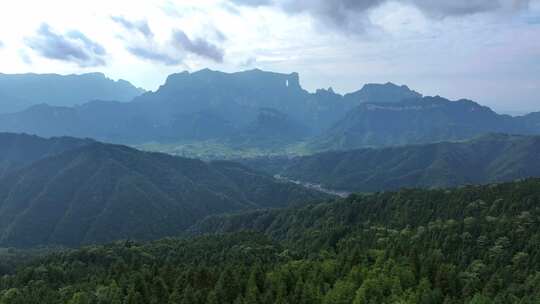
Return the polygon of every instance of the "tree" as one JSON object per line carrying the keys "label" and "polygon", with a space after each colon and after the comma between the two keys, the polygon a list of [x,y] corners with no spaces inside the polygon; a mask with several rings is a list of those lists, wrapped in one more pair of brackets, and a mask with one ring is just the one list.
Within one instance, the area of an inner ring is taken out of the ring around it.
{"label": "tree", "polygon": [[91,300],[87,293],[83,292],[79,292],[75,293],[68,303],[69,304],[91,304]]}
{"label": "tree", "polygon": [[152,303],[157,304],[165,303],[167,302],[169,298],[169,294],[168,289],[162,277],[160,276],[155,276],[152,283]]}
{"label": "tree", "polygon": [[490,304],[493,302],[488,298],[486,297],[481,294],[477,293],[472,299],[469,303],[470,304]]}
{"label": "tree", "polygon": [[125,304],[146,304],[141,293],[137,291],[133,288],[130,288],[126,299]]}
{"label": "tree", "polygon": [[260,298],[261,296],[257,281],[257,275],[258,275],[255,270],[251,272],[251,273],[247,283],[245,295],[245,302],[251,304],[256,304],[260,303]]}

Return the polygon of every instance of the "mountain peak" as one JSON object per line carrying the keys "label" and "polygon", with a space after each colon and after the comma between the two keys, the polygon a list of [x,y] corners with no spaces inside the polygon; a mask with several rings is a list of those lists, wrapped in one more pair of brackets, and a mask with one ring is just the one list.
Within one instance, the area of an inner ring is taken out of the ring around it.
{"label": "mountain peak", "polygon": [[365,84],[360,90],[345,95],[344,97],[357,104],[368,102],[373,103],[394,103],[405,100],[421,98],[421,94],[409,88],[408,86],[404,85],[399,86],[391,82],[388,82],[383,84],[371,83]]}
{"label": "mountain peak", "polygon": [[277,73],[255,69],[231,73],[216,71],[207,68],[191,73],[187,71],[169,75],[164,85],[161,86],[160,89],[185,88],[207,90],[213,87],[221,87],[229,89],[251,89],[255,90],[270,89],[275,91],[277,88],[301,89],[299,81],[299,74],[295,72],[289,74]]}

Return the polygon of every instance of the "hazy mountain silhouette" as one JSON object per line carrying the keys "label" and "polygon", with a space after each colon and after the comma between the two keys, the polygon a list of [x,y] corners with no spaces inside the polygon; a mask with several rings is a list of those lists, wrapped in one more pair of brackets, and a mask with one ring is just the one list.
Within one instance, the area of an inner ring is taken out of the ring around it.
{"label": "hazy mountain silhouette", "polygon": [[489,108],[468,100],[451,101],[437,96],[409,100],[397,103],[365,103],[352,110],[341,120],[317,138],[312,141],[311,145],[314,150],[339,150],[366,147],[373,147],[428,143],[440,141],[470,139],[483,134],[500,132],[505,133],[528,134],[540,134],[539,124],[535,122],[537,117],[531,116],[528,120],[523,117],[515,117],[497,114]]}
{"label": "hazy mountain silhouette", "polygon": [[143,93],[143,90],[135,87],[130,83],[124,80],[113,81],[101,73],[93,73],[77,75],[37,74],[0,74],[0,113],[14,112],[23,110],[28,107],[37,104],[45,103],[54,106],[71,106],[81,104],[93,100],[103,100],[130,101],[135,97]]}
{"label": "hazy mountain silhouette", "polygon": [[[338,121],[351,109],[372,99],[396,102],[419,95],[404,86],[400,87],[392,84],[379,85],[371,84],[356,92],[343,96],[335,93],[331,90],[320,90],[311,94],[300,87],[298,73],[282,74],[254,70],[229,74],[206,69],[193,73],[186,72],[170,75],[165,83],[155,92],[148,92],[127,103],[122,103],[111,101],[94,101],[73,107],[60,107],[48,105],[37,105],[19,113],[0,115],[0,130],[14,132],[24,132],[45,136],[56,136],[65,135],[81,137],[90,137],[102,140],[123,143],[139,143],[147,141],[175,141],[184,140],[229,139],[238,134],[241,138],[232,141],[261,142],[290,142],[289,135],[310,133],[317,134]],[[254,134],[254,139],[245,138],[250,134],[242,131],[261,123],[261,109],[282,113],[288,117],[290,133],[285,133],[278,129],[273,132],[268,127],[266,132],[267,138],[261,138],[262,133]],[[293,124],[297,126],[297,130],[290,129]]]}

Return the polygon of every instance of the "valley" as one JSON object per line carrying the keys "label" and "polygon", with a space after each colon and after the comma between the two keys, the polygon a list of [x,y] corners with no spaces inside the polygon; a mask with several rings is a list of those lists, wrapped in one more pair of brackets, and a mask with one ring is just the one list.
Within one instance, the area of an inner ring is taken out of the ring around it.
{"label": "valley", "polygon": [[[93,75],[101,85],[75,78],[90,93],[104,83],[112,88],[108,96],[135,96],[130,100],[90,100],[86,102],[33,104],[22,110],[0,113],[0,304],[75,304],[354,303],[536,303],[540,296],[539,253],[540,193],[540,120],[537,112],[514,117],[497,113],[473,101],[425,96],[401,84],[367,84],[351,94],[336,94],[332,89],[309,92],[301,87],[298,73],[285,74],[255,70],[232,73],[205,70],[172,74],[158,90],[144,92],[121,81],[108,80],[104,75]],[[46,83],[60,76],[43,75],[37,83]],[[0,76],[0,97],[4,94]]]}
{"label": "valley", "polygon": [[338,191],[330,189],[325,188],[321,185],[319,184],[315,184],[308,182],[301,181],[288,179],[288,178],[278,175],[274,175],[274,178],[278,180],[282,180],[293,183],[299,185],[300,185],[306,188],[311,189],[331,195],[336,196],[343,198],[349,197],[348,196],[352,193],[350,192],[342,191]]}
{"label": "valley", "polygon": [[0,304],[540,304],[540,0],[464,0],[442,1],[412,0],[156,0],[148,1],[19,0],[2,2],[0,13]]}

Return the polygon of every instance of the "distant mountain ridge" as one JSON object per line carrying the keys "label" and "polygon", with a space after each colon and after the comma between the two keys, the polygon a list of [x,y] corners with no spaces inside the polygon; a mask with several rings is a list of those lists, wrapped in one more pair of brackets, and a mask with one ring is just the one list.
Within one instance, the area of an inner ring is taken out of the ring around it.
{"label": "distant mountain ridge", "polygon": [[231,148],[235,147],[278,150],[285,149],[290,145],[309,152],[431,143],[435,142],[470,139],[487,133],[540,134],[540,116],[536,113],[518,117],[498,114],[488,108],[469,100],[451,101],[442,97],[425,97],[404,85],[400,86],[391,83],[381,84],[366,84],[358,91],[343,95],[335,93],[331,88],[310,93],[302,88],[298,73],[284,74],[254,70],[232,73],[226,73],[205,69],[194,73],[184,72],[170,75],[162,86],[154,92],[147,92],[127,102],[97,100],[70,107],[60,107],[43,104],[33,106],[24,111],[0,115],[0,131],[33,134],[47,137],[56,136],[86,137],[113,143],[136,145],[148,143],[172,144],[182,142],[197,142],[208,141],[217,142]]}
{"label": "distant mountain ridge", "polygon": [[[23,132],[45,136],[55,136],[64,135],[95,138],[100,140],[121,143],[141,143],[149,141],[169,141],[219,139],[230,138],[257,122],[263,109],[280,112],[288,117],[289,125],[298,127],[293,133],[309,132],[315,134],[319,133],[339,120],[350,110],[373,97],[379,100],[383,98],[389,102],[397,102],[418,94],[405,87],[391,84],[379,85],[366,85],[363,89],[345,96],[324,89],[311,94],[300,86],[298,73],[284,74],[255,70],[233,73],[225,73],[206,69],[192,73],[185,72],[170,75],[164,85],[154,92],[147,92],[127,103],[121,103],[109,101],[95,101],[72,107],[58,107],[47,105],[35,106],[19,113],[0,115],[0,130],[11,132]],[[268,142],[287,142],[288,138],[278,138],[286,134],[275,132],[268,137]],[[247,142],[261,142],[261,138],[246,139],[243,133],[244,138],[238,139]],[[195,128],[196,132],[190,132]]]}
{"label": "distant mountain ridge", "polygon": [[38,74],[0,74],[0,113],[21,111],[33,105],[40,104],[48,104],[52,106],[71,106],[80,104],[94,100],[110,100],[126,102],[143,93],[144,90],[137,88],[130,83],[124,80],[113,81],[101,73],[91,73],[76,75]]}
{"label": "distant mountain ridge", "polygon": [[436,96],[408,100],[396,103],[365,103],[353,109],[341,120],[315,139],[310,144],[314,150],[342,150],[369,147],[395,146],[413,144],[421,144],[445,141],[470,139],[487,133],[540,134],[540,124],[533,114],[521,117],[513,117],[496,113],[489,108],[468,100],[451,101],[442,97]]}
{"label": "distant mountain ridge", "polygon": [[384,84],[376,84],[372,83],[364,85],[360,90],[350,93],[344,95],[344,99],[349,100],[355,104],[366,103],[386,103],[399,102],[404,100],[422,98],[421,94],[411,89],[405,85],[399,86],[389,82]]}
{"label": "distant mountain ridge", "polygon": [[[290,183],[280,182],[269,176],[255,172],[239,164],[224,161],[207,163],[199,160],[176,157],[164,154],[144,152],[118,145],[81,141],[72,148],[57,149],[58,153],[49,153],[56,146],[67,139],[44,139],[11,134],[26,142],[25,147],[36,147],[43,152],[44,156],[14,170],[9,170],[0,180],[0,246],[27,247],[41,245],[58,245],[77,246],[82,244],[111,241],[121,239],[153,239],[177,234],[207,215],[228,212],[261,208],[284,207],[330,196]],[[10,158],[13,148],[9,146],[0,146],[0,157]]]}
{"label": "distant mountain ridge", "polygon": [[245,160],[244,164],[270,174],[278,174],[291,179],[320,184],[331,189],[359,192],[372,192],[417,187],[427,188],[450,187],[472,184],[483,184],[495,182],[502,182],[531,177],[540,177],[540,136],[522,136],[498,134],[490,134],[468,141],[440,143],[371,149],[329,152],[290,159],[276,158]]}

